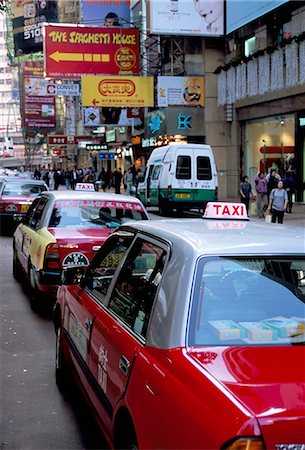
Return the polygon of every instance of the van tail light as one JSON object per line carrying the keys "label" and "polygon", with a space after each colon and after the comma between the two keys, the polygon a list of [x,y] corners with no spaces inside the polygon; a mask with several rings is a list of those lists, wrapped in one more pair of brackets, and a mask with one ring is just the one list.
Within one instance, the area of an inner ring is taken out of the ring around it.
{"label": "van tail light", "polygon": [[172,195],[172,187],[170,184],[167,189],[169,197],[170,196]]}
{"label": "van tail light", "polygon": [[44,269],[47,270],[59,270],[61,269],[59,252],[57,244],[49,244],[46,249],[44,260]]}
{"label": "van tail light", "polygon": [[262,439],[259,437],[240,437],[233,439],[221,447],[221,450],[265,450],[265,446]]}
{"label": "van tail light", "polygon": [[218,187],[215,188],[214,199],[217,200],[218,200]]}

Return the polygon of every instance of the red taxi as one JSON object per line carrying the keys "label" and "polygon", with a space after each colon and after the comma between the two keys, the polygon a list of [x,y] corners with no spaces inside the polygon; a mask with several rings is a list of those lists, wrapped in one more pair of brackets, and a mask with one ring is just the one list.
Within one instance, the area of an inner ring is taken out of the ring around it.
{"label": "red taxi", "polygon": [[244,204],[208,204],[206,219],[188,219],[139,222],[122,226],[109,237],[84,274],[80,269],[65,269],[54,312],[56,339],[56,378],[60,388],[69,385],[72,372],[82,389],[112,447],[119,449],[131,449],[305,450],[305,264],[304,229],[248,221]]}
{"label": "red taxi", "polygon": [[0,215],[1,227],[4,228],[10,225],[11,227],[14,223],[14,216],[18,215],[20,216],[24,216],[34,199],[42,192],[48,190],[48,188],[44,181],[35,180],[28,177],[3,177],[0,181]]}
{"label": "red taxi", "polygon": [[88,265],[94,255],[111,232],[121,224],[133,220],[143,220],[148,219],[147,212],[139,200],[132,197],[107,193],[76,191],[49,191],[43,193],[35,199],[24,219],[15,230],[13,241],[13,274],[17,280],[24,271],[28,280],[31,303],[33,308],[43,304],[46,295],[53,298],[59,284],[62,268],[72,266],[83,267]]}

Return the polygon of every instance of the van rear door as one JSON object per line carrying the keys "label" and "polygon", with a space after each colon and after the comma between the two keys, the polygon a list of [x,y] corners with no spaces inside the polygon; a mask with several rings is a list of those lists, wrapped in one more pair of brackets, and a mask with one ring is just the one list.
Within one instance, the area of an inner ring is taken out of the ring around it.
{"label": "van rear door", "polygon": [[192,200],[192,192],[194,181],[194,174],[193,176],[194,168],[193,159],[194,149],[183,146],[177,149],[176,154],[175,174],[173,179],[172,190],[173,198],[179,202],[181,200]]}

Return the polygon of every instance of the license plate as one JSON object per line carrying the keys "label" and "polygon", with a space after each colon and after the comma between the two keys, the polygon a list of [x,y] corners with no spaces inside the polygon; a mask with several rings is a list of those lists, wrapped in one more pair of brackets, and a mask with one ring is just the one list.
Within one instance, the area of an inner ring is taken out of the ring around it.
{"label": "license plate", "polygon": [[21,205],[21,212],[27,212],[27,211],[29,207],[29,205],[25,204],[27,205]]}
{"label": "license plate", "polygon": [[175,194],[175,198],[190,198],[190,193],[182,193],[180,194]]}

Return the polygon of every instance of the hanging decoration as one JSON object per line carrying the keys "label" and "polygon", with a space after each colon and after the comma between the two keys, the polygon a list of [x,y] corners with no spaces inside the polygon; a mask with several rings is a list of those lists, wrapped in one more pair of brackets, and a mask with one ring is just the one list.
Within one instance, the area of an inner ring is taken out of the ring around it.
{"label": "hanging decoration", "polygon": [[301,41],[299,45],[299,57],[300,67],[299,80],[300,84],[301,84],[305,83],[305,41]]}
{"label": "hanging decoration", "polygon": [[286,77],[286,86],[290,87],[295,86],[298,84],[298,44],[295,42],[285,47]]}
{"label": "hanging decoration", "polygon": [[235,102],[236,100],[236,87],[235,89],[236,81],[236,72],[235,67],[231,67],[227,72],[227,104],[231,104]]}
{"label": "hanging decoration", "polygon": [[248,76],[247,83],[248,95],[251,96],[256,96],[258,93],[258,77],[257,64],[257,60],[255,59],[250,61],[249,61],[247,65],[247,70]]}
{"label": "hanging decoration", "polygon": [[280,49],[274,52],[271,56],[271,89],[272,91],[280,89],[282,89],[284,85],[283,72],[283,51],[284,50]]}
{"label": "hanging decoration", "polygon": [[235,93],[236,100],[239,100],[245,98],[247,94],[247,68],[246,64],[240,64],[240,65],[236,67],[236,79],[235,83],[236,87],[236,95]]}
{"label": "hanging decoration", "polygon": [[259,57],[258,60],[258,90],[260,95],[264,94],[270,90],[270,57],[269,53]]}
{"label": "hanging decoration", "polygon": [[226,104],[227,98],[227,72],[222,70],[218,76],[218,105],[222,105]]}

